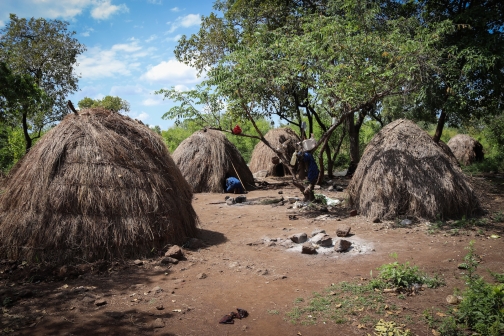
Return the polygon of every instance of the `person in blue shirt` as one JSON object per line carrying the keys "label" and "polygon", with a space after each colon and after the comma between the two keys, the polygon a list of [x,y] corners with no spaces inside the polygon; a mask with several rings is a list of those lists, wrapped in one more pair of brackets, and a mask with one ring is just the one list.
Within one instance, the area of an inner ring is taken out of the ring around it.
{"label": "person in blue shirt", "polygon": [[226,192],[231,193],[244,193],[244,190],[240,180],[234,177],[230,177],[226,178]]}

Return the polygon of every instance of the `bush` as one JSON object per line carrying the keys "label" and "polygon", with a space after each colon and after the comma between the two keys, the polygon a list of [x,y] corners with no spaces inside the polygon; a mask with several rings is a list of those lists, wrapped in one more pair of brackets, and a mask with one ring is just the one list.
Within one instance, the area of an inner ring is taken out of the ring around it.
{"label": "bush", "polygon": [[458,317],[459,321],[463,323],[472,330],[482,335],[493,335],[497,336],[504,332],[504,284],[493,285],[484,281],[483,278],[475,274],[477,266],[477,260],[474,253],[474,242],[471,242],[468,248],[468,253],[464,259],[467,269],[465,277],[467,288],[462,294],[463,298],[456,316]]}

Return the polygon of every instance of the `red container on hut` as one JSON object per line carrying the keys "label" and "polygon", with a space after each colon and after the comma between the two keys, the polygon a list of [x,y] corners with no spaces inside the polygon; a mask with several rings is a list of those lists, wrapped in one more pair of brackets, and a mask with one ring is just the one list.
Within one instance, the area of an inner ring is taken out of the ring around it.
{"label": "red container on hut", "polygon": [[242,132],[242,130],[239,125],[236,125],[233,130],[232,133],[235,134],[241,134]]}

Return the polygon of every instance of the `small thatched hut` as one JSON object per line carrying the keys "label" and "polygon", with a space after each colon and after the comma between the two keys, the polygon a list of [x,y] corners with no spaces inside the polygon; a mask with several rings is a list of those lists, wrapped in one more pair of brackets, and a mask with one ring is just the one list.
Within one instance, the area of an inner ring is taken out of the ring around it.
{"label": "small thatched hut", "polygon": [[457,218],[476,214],[481,210],[479,202],[472,187],[459,167],[454,161],[430,136],[410,120],[400,119],[386,126],[373,138],[366,148],[350,183],[348,189],[350,205],[358,209],[361,214],[371,218],[392,219],[402,216],[413,216],[427,219],[446,218]]}
{"label": "small thatched hut", "polygon": [[483,147],[478,141],[466,134],[458,134],[453,137],[449,140],[447,144],[459,162],[465,166],[470,165],[475,162],[483,161],[484,158]]}
{"label": "small thatched hut", "polygon": [[[253,173],[263,170],[267,170],[269,176],[283,176],[290,173],[289,169],[282,164],[282,163],[275,160],[277,156],[273,151],[262,142],[259,142],[255,147],[252,153],[249,165],[250,169]],[[297,134],[290,128],[287,127],[283,128],[273,129],[266,133],[265,138],[270,144],[276,148],[284,147],[287,158],[290,158],[296,150],[296,143],[301,141]]]}
{"label": "small thatched hut", "polygon": [[231,176],[239,178],[242,182],[246,190],[250,190],[255,189],[254,178],[245,161],[237,149],[226,137],[222,132],[216,130],[204,129],[194,133],[188,138],[181,142],[172,155],[175,162],[181,171],[183,176],[190,185],[194,193],[207,192],[212,192],[219,193],[224,192],[226,176]]}
{"label": "small thatched hut", "polygon": [[76,114],[70,114],[40,140],[13,169],[5,184],[5,191],[0,197],[0,258],[31,260],[48,260],[60,262],[146,256],[154,249],[161,249],[168,243],[182,243],[197,233],[198,218],[191,204],[192,192],[169,154],[161,138],[149,129],[126,116],[101,109],[88,109]]}

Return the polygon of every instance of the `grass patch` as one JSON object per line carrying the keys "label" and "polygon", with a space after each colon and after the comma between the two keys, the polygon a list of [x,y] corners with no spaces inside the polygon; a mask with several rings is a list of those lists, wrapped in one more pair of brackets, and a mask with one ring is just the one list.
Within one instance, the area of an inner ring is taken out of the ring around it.
{"label": "grass patch", "polygon": [[[430,287],[436,287],[445,284],[440,277],[429,277],[417,268],[406,263],[401,265],[398,261],[378,267],[379,273],[377,277],[369,279],[363,279],[359,282],[343,282],[332,285],[320,292],[313,293],[311,297],[305,299],[297,298],[294,303],[294,307],[286,315],[288,320],[292,323],[297,323],[307,325],[323,321],[327,323],[331,322],[337,324],[347,323],[351,321],[356,322],[361,326],[377,328],[381,320],[393,318],[398,324],[398,332],[403,329],[405,323],[413,323],[415,318],[410,315],[402,316],[402,309],[395,305],[392,298],[398,298],[398,294],[404,301],[418,293],[413,289],[413,285],[426,284]],[[392,291],[388,290],[393,287],[398,289]],[[419,285],[418,290],[424,290]],[[396,335],[404,335],[400,333]]]}

